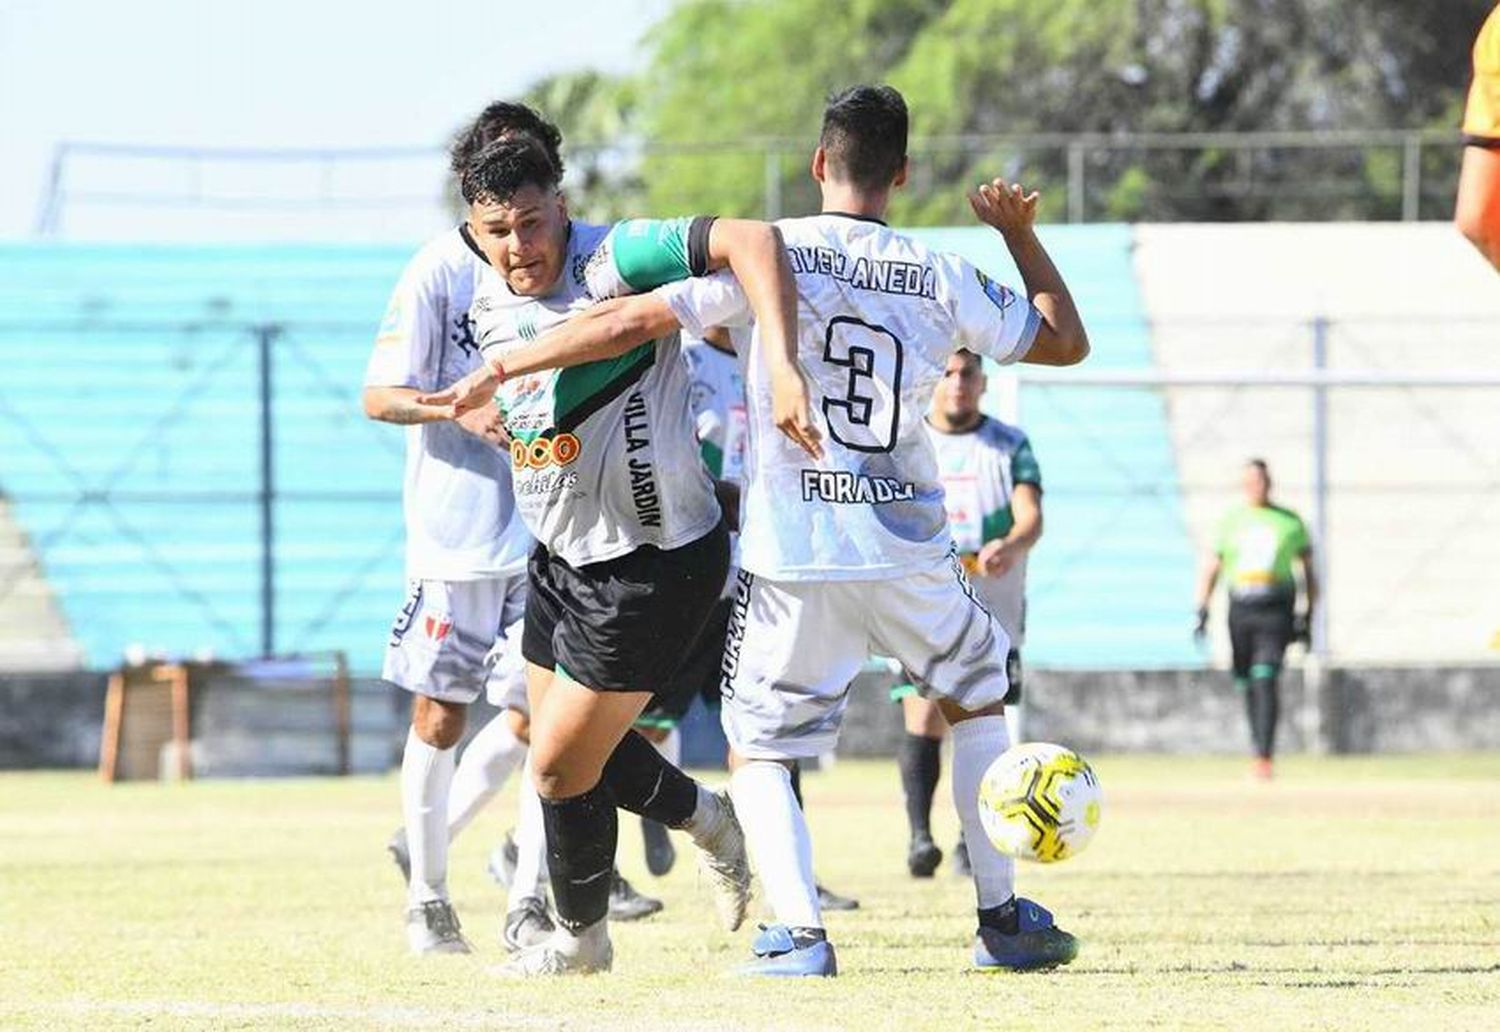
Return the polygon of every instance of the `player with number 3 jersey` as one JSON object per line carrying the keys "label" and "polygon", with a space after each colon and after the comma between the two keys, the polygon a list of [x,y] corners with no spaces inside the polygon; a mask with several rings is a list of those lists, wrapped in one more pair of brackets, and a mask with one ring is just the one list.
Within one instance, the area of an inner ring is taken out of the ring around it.
{"label": "player with number 3 jersey", "polygon": [[[871,650],[900,660],[954,727],[954,794],[971,848],[979,908],[973,961],[985,969],[1046,967],[1072,960],[1077,946],[1042,907],[1013,895],[1013,863],[990,844],[980,824],[977,797],[981,775],[1008,744],[1003,710],[1009,637],[974,595],[952,550],[936,461],[922,418],[951,352],[961,347],[1006,363],[1074,364],[1088,353],[1087,337],[1066,286],[1033,231],[1037,196],[995,179],[969,197],[978,218],[999,231],[1027,285],[1028,300],[956,256],[934,251],[881,222],[892,191],[906,181],[907,114],[904,99],[892,88],[863,86],[831,99],[812,168],[823,195],[821,215],[779,221],[799,298],[797,358],[806,374],[816,426],[806,426],[802,385],[781,370],[779,345],[756,328],[745,364],[750,416],[741,578],[724,659],[724,725],[736,757],[731,794],[776,922],[757,938],[746,974],[832,975],[838,967],[819,912],[807,826],[790,787],[790,764],[833,747],[850,681]],[[727,276],[676,281],[648,295],[601,304],[548,336],[530,356],[562,364],[626,351],[663,332],[745,324],[750,319],[744,292]]]}

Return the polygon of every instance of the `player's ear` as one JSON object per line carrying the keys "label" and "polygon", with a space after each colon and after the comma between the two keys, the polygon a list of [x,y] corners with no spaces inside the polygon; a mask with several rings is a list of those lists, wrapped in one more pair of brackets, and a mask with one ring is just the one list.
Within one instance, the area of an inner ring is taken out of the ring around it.
{"label": "player's ear", "polygon": [[557,193],[557,198],[558,210],[563,221],[567,221],[569,217],[567,199],[566,195],[560,190]]}
{"label": "player's ear", "polygon": [[819,145],[813,154],[811,165],[811,174],[815,181],[822,183],[826,182],[826,153],[823,147]]}
{"label": "player's ear", "polygon": [[892,184],[892,188],[898,188],[904,186],[907,182],[909,170],[909,158],[903,157],[901,166]]}

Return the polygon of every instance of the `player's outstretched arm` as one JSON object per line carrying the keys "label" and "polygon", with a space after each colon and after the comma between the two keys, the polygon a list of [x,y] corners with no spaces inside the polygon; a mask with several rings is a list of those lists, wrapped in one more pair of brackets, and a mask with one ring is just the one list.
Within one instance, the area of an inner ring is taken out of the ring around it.
{"label": "player's outstretched arm", "polygon": [[1044,319],[1033,344],[1021,361],[1035,364],[1070,365],[1080,362],[1089,355],[1090,347],[1085,328],[1065,282],[1036,235],[1034,226],[1039,193],[1025,193],[1019,184],[1008,184],[1000,178],[979,186],[967,199],[979,220],[1000,232],[1020,272],[1031,302]]}
{"label": "player's outstretched arm", "polygon": [[1469,146],[1464,148],[1454,219],[1456,227],[1496,269],[1500,271],[1500,148]]}
{"label": "player's outstretched arm", "polygon": [[815,459],[822,456],[821,433],[811,415],[810,389],[797,357],[797,320],[798,302],[796,284],[779,230],[772,224],[749,220],[719,219],[712,225],[708,243],[710,268],[731,268],[756,317],[758,337],[772,388],[773,420],[780,431]]}
{"label": "player's outstretched arm", "polygon": [[677,330],[680,324],[669,306],[651,294],[607,300],[577,314],[540,336],[534,343],[508,352],[502,358],[486,353],[485,364],[446,389],[419,397],[420,402],[456,417],[489,403],[503,379],[551,369],[564,368],[617,357],[640,345]]}
{"label": "player's outstretched arm", "polygon": [[369,419],[400,425],[412,425],[446,420],[452,418],[446,409],[424,402],[422,393],[414,388],[403,387],[367,386],[363,392],[363,406],[365,414]]}

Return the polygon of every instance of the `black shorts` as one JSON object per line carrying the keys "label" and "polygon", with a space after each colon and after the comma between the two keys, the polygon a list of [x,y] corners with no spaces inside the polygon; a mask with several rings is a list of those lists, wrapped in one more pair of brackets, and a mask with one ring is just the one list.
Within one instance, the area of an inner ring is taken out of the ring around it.
{"label": "black shorts", "polygon": [[1228,621],[1232,652],[1232,670],[1237,679],[1249,678],[1254,666],[1269,667],[1279,672],[1287,648],[1293,639],[1295,600],[1278,598],[1264,601],[1230,601]]}
{"label": "black shorts", "polygon": [[645,545],[617,558],[576,568],[551,555],[543,546],[537,544],[528,563],[529,587],[521,651],[528,662],[562,673],[583,686],[600,691],[654,692],[670,682],[695,643],[722,590],[728,569],[728,534],[722,522],[700,539],[670,551]]}
{"label": "black shorts", "polygon": [[668,683],[657,692],[637,721],[638,726],[667,729],[677,726],[690,709],[695,699],[701,698],[710,706],[719,704],[724,649],[733,602],[732,597],[721,597],[714,605],[707,620],[686,659]]}

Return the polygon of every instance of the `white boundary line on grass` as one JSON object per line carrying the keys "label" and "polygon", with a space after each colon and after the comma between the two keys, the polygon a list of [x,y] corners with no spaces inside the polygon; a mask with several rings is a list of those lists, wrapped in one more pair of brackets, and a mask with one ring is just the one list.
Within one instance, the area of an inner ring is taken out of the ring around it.
{"label": "white boundary line on grass", "polygon": [[79,1016],[125,1016],[211,1019],[271,1020],[321,1020],[345,1022],[372,1022],[409,1027],[556,1028],[558,1017],[537,1017],[500,1009],[457,1011],[394,1005],[350,1006],[292,1002],[284,1003],[245,1003],[180,1000],[102,1001],[73,1000],[21,1005],[15,1013],[69,1014]]}

